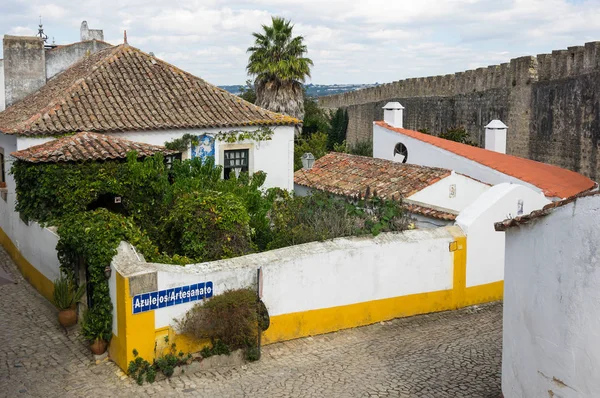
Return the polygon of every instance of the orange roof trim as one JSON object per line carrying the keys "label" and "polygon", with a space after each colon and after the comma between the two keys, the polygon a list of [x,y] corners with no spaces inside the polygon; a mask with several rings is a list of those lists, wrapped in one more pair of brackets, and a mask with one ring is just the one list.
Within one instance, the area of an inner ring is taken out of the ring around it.
{"label": "orange roof trim", "polygon": [[377,121],[376,125],[435,146],[476,162],[531,184],[540,188],[547,197],[567,198],[594,188],[597,184],[587,177],[576,172],[536,161],[483,149],[406,129],[393,127],[382,121]]}

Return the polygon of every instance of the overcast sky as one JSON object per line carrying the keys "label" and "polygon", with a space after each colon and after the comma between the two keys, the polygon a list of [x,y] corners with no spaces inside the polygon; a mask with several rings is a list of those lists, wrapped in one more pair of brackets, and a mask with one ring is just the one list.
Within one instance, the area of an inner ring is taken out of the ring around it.
{"label": "overcast sky", "polygon": [[129,44],[149,52],[215,84],[240,84],[246,80],[247,49],[253,41],[250,33],[260,30],[261,24],[268,23],[272,14],[293,20],[295,34],[303,35],[314,64],[311,82],[319,84],[388,82],[405,78],[450,73],[505,62],[514,57],[547,52],[600,39],[600,1],[532,0],[497,0],[487,1],[465,0],[328,0],[287,1],[283,0],[174,0],[168,1],[122,0],[69,1],[65,0],[0,0],[0,33],[19,35],[33,35],[37,32],[38,16],[42,15],[45,32],[59,44],[67,44],[79,40],[79,28],[82,20],[87,20],[90,28],[104,30],[105,40],[116,45],[123,42],[123,30],[127,30]]}

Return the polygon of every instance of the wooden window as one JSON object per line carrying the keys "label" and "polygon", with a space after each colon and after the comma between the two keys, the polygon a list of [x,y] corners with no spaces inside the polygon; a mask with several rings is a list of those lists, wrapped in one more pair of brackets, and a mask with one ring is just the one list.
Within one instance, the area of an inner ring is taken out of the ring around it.
{"label": "wooden window", "polygon": [[229,179],[232,175],[231,173],[238,178],[241,172],[249,172],[249,149],[237,149],[235,150],[224,150],[224,178]]}

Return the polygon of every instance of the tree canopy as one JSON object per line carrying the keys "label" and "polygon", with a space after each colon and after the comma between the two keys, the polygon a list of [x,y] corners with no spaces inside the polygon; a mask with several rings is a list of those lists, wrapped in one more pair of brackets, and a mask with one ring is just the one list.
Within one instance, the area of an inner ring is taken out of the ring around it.
{"label": "tree canopy", "polygon": [[272,25],[262,25],[263,33],[253,33],[255,44],[247,50],[250,54],[247,70],[250,75],[256,76],[257,80],[278,80],[282,82],[295,81],[303,82],[310,74],[310,68],[313,64],[312,60],[304,56],[307,51],[303,36],[293,36],[293,26],[290,21],[280,17],[272,17]]}

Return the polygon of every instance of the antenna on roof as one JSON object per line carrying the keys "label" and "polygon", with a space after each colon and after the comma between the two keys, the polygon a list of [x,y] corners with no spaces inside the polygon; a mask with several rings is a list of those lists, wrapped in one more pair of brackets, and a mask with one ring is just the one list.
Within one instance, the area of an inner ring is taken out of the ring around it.
{"label": "antenna on roof", "polygon": [[124,31],[124,44],[128,44],[127,38],[127,34],[125,29]]}

